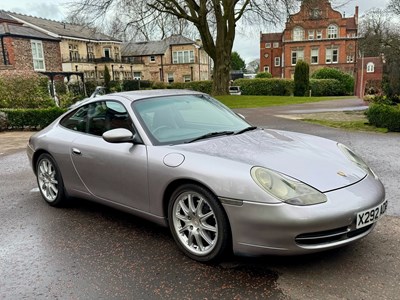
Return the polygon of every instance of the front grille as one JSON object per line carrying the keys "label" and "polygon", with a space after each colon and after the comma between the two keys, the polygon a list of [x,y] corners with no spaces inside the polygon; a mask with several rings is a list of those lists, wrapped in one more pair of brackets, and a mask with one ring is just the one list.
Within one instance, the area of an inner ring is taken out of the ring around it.
{"label": "front grille", "polygon": [[296,243],[300,245],[317,245],[330,243],[344,240],[355,237],[364,233],[368,231],[373,225],[372,224],[359,229],[351,230],[347,227],[343,227],[331,230],[312,233],[308,233],[299,235],[295,238]]}

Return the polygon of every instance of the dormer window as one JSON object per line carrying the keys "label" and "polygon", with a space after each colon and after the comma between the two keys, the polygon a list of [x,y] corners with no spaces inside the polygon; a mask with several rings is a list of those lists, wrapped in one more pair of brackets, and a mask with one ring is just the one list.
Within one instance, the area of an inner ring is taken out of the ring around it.
{"label": "dormer window", "polygon": [[301,27],[295,27],[293,30],[293,41],[300,41],[304,40],[304,29]]}
{"label": "dormer window", "polygon": [[374,63],[370,62],[367,64],[367,73],[374,73],[375,71],[375,67]]}
{"label": "dormer window", "polygon": [[338,26],[334,24],[330,24],[332,25],[329,25],[327,32],[327,38],[330,39],[334,39],[338,37]]}

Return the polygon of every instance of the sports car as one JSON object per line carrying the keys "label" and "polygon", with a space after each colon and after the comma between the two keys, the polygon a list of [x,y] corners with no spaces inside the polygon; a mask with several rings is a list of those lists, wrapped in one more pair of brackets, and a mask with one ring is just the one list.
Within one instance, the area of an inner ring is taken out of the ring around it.
{"label": "sports car", "polygon": [[63,206],[70,197],[98,202],[169,227],[178,247],[192,259],[203,262],[220,260],[227,251],[242,255],[290,255],[305,254],[335,248],[357,241],[370,233],[387,208],[384,188],[377,176],[360,157],[343,144],[316,136],[252,126],[246,120],[207,94],[192,91],[167,89],[125,92],[100,96],[87,101],[65,113],[50,125],[30,138],[27,151],[43,199],[51,206]]}

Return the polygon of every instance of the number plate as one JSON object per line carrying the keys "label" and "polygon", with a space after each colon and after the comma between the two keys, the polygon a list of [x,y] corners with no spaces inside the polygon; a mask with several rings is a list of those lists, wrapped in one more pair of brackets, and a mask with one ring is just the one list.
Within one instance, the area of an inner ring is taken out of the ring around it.
{"label": "number plate", "polygon": [[356,223],[356,228],[358,229],[369,225],[377,221],[386,211],[388,203],[386,199],[383,203],[373,208],[360,212],[357,214]]}

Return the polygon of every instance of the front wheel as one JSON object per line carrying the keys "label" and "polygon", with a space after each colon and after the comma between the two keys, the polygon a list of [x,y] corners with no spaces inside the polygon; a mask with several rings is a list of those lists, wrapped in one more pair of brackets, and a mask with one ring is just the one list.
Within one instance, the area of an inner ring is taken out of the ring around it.
{"label": "front wheel", "polygon": [[58,167],[53,157],[45,153],[40,156],[37,162],[36,169],[36,173],[38,185],[42,196],[47,203],[52,206],[60,206],[64,204],[66,200],[66,194],[65,196],[63,181]]}
{"label": "front wheel", "polygon": [[177,189],[173,194],[169,203],[168,212],[169,225],[173,236],[179,247],[184,253],[193,259],[202,262],[206,262],[217,261],[226,251],[229,245],[230,237],[230,230],[227,218],[222,206],[213,194],[198,185],[188,184]]}

